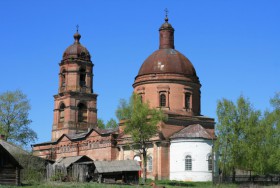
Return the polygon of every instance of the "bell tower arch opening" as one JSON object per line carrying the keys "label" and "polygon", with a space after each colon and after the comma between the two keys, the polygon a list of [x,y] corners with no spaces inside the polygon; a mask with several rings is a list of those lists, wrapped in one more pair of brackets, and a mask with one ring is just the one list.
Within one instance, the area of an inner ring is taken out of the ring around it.
{"label": "bell tower arch opening", "polygon": [[63,103],[61,103],[59,107],[58,122],[58,126],[57,127],[58,129],[62,129],[64,125],[65,119],[65,104]]}
{"label": "bell tower arch opening", "polygon": [[80,82],[80,87],[85,87],[86,85],[86,70],[84,68],[80,68],[79,72],[80,76],[79,79],[80,77],[79,82],[80,80],[79,84]]}
{"label": "bell tower arch opening", "polygon": [[87,123],[87,106],[83,103],[79,103],[78,106],[78,122],[81,123]]}

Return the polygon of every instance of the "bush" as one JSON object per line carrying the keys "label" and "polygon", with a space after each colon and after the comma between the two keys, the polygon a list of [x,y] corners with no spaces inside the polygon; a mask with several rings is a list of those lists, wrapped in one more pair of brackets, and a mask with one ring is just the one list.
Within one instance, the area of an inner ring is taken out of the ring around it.
{"label": "bush", "polygon": [[45,167],[46,161],[43,159],[32,155],[28,153],[23,153],[19,154],[15,154],[17,155],[15,156],[20,164],[23,168],[21,171],[21,182],[25,184],[35,184],[40,182],[44,180],[45,174]]}

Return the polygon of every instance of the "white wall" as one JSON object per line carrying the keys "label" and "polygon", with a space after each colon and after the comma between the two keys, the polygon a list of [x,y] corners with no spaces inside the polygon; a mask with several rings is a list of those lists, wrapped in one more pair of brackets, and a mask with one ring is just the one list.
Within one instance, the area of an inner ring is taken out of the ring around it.
{"label": "white wall", "polygon": [[[171,141],[170,150],[170,180],[191,181],[212,181],[212,171],[208,171],[208,163],[207,158],[208,154],[211,154],[212,150],[212,140],[200,139],[177,139]],[[192,158],[192,171],[185,171],[185,157],[190,154]]]}

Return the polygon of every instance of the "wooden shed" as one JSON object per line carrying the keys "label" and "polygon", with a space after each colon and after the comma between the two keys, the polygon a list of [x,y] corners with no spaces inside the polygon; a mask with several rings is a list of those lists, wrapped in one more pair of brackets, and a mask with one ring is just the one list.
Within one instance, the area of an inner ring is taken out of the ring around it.
{"label": "wooden shed", "polygon": [[[20,182],[22,182],[30,180],[30,174],[34,173],[35,174],[36,172],[36,176],[32,176],[33,180],[38,181],[43,180],[45,177],[46,169],[46,165],[50,163],[53,163],[53,161],[48,160],[38,157],[32,155],[32,153],[26,151],[12,143],[6,141],[2,139],[1,135],[0,138],[0,143],[1,147],[5,149],[17,162],[21,167],[20,173],[18,176],[18,180],[21,181],[16,184],[20,184]],[[1,167],[0,165],[0,169],[2,169]],[[2,153],[1,156],[2,158]]]}
{"label": "wooden shed", "polygon": [[63,157],[59,159],[53,164],[49,164],[47,167],[47,179],[50,180],[57,180],[52,178],[56,176],[59,174],[62,181],[76,181],[83,182],[88,181],[89,178],[91,173],[93,174],[94,170],[94,167],[93,160],[86,156],[73,156],[69,157]]}
{"label": "wooden shed", "polygon": [[24,168],[19,164],[19,163],[13,156],[10,152],[4,148],[0,142],[0,184],[5,185],[20,185],[20,170]]}
{"label": "wooden shed", "polygon": [[98,177],[98,182],[101,183],[117,183],[115,182],[129,183],[138,184],[139,180],[139,173],[138,173],[141,169],[139,164],[137,161],[133,160],[117,160],[113,161],[94,161],[95,168],[94,175],[95,173]]}

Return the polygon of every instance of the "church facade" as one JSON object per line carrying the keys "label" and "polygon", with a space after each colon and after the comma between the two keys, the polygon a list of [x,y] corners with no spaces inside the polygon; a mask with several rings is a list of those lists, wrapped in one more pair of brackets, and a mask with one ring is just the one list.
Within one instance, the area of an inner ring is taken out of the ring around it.
{"label": "church facade", "polygon": [[[148,157],[147,172],[148,178],[157,179],[166,179],[188,181],[211,181],[215,166],[213,161],[214,157],[212,150],[215,138],[214,127],[214,119],[201,115],[200,89],[201,85],[193,65],[185,56],[175,49],[174,40],[174,29],[166,17],[164,22],[159,29],[159,49],[152,53],[144,62],[140,68],[138,74],[135,78],[133,86],[135,93],[139,94],[144,102],[149,102],[151,108],[155,108],[162,109],[168,119],[158,125],[158,134],[151,139],[148,148]],[[93,71],[93,65],[89,51],[80,43],[81,35],[77,32],[74,36],[74,44],[68,47],[63,54],[63,58],[60,64],[59,81],[59,92],[54,97],[55,106],[52,130],[52,141],[33,145],[33,151],[34,155],[49,159],[54,160],[64,157],[85,155],[94,160],[137,160],[141,161],[141,156],[129,147],[129,136],[123,133],[124,126],[120,123],[119,128],[112,130],[105,130],[97,128],[97,95],[93,91],[92,85]]]}

